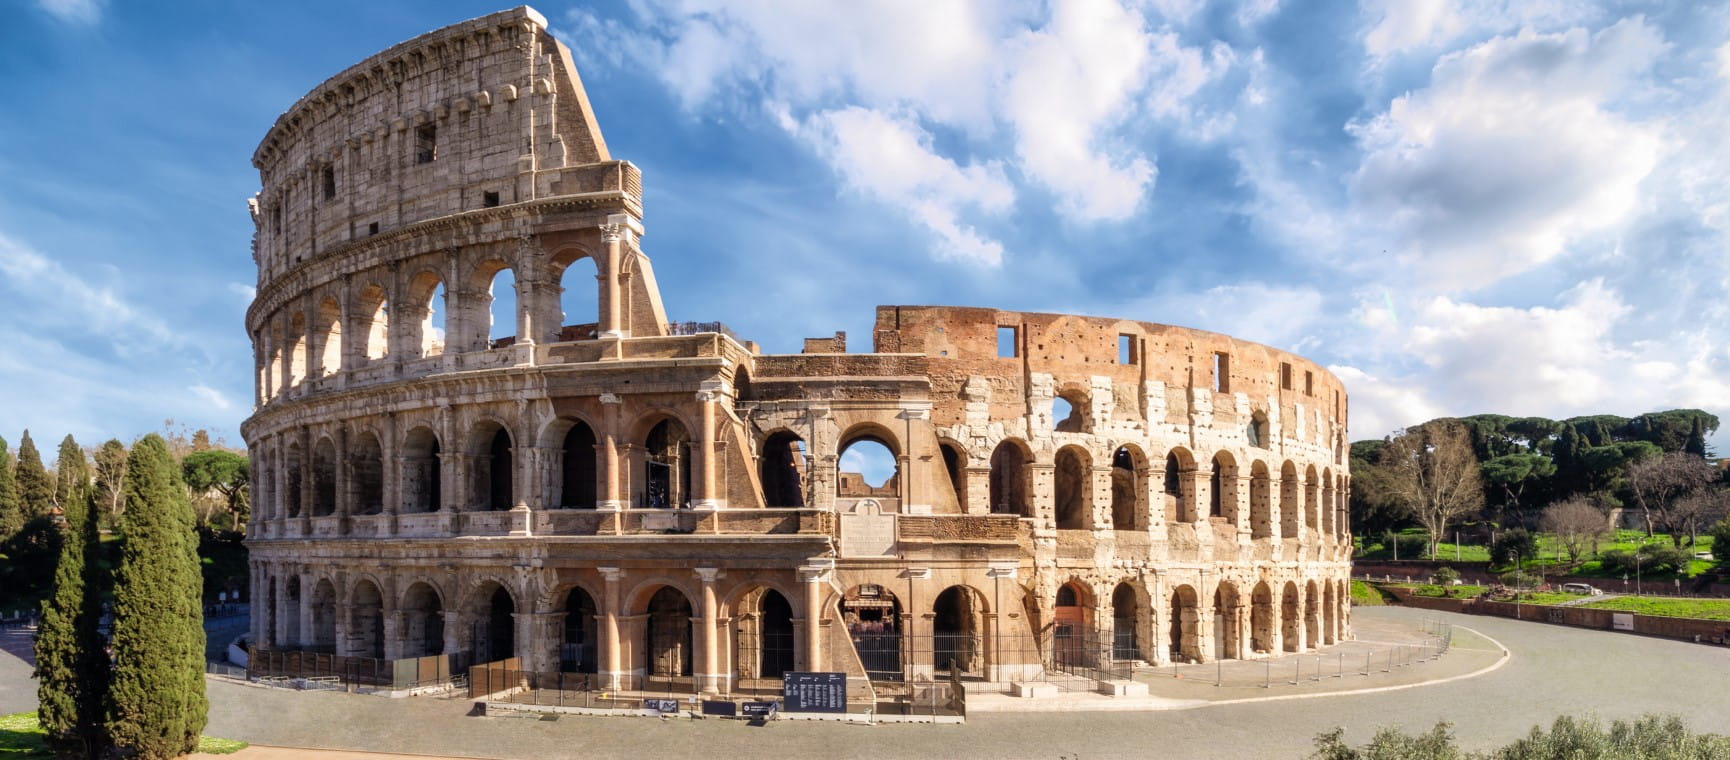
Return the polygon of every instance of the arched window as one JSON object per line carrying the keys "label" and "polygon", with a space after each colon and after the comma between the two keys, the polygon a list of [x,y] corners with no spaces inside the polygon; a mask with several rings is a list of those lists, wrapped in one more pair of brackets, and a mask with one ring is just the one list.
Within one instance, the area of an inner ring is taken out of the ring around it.
{"label": "arched window", "polygon": [[1011,439],[1000,442],[992,454],[990,465],[990,511],[995,514],[1012,514],[1024,516],[1031,516],[1028,494],[1029,475],[1027,465],[1028,458],[1021,442]]}
{"label": "arched window", "polygon": [[287,358],[286,385],[297,385],[307,378],[308,344],[307,324],[304,314],[296,312],[291,319],[287,343],[288,347]]}
{"label": "arched window", "polygon": [[487,334],[490,347],[497,348],[513,343],[517,330],[517,302],[514,274],[510,268],[500,269],[493,277],[489,289],[489,328]]}
{"label": "arched window", "polygon": [[769,507],[805,507],[804,491],[806,455],[804,441],[790,431],[778,431],[765,441],[759,467],[765,505]]}
{"label": "arched window", "polygon": [[418,274],[411,282],[409,288],[409,321],[412,331],[408,341],[408,350],[418,352],[419,357],[431,357],[445,353],[448,303],[445,284],[437,273],[428,271]]}
{"label": "arched window", "polygon": [[966,513],[967,490],[965,483],[966,474],[964,467],[965,457],[958,445],[948,441],[944,441],[939,444],[949,485],[959,512]]}
{"label": "arched window", "polygon": [[1266,449],[1270,447],[1268,418],[1265,412],[1257,411],[1252,416],[1246,427],[1246,438],[1249,446]]}
{"label": "arched window", "polygon": [[1085,433],[1091,430],[1090,420],[1091,406],[1087,393],[1075,388],[1063,389],[1053,401],[1052,410],[1052,421],[1055,431]]}
{"label": "arched window", "polygon": [[420,513],[437,511],[442,508],[441,467],[439,440],[430,428],[422,426],[411,430],[404,440],[401,496],[405,513]]}
{"label": "arched window", "polygon": [[317,326],[321,348],[319,365],[321,376],[331,376],[342,369],[343,337],[340,306],[334,298],[327,298],[321,304],[318,311],[318,321]]}
{"label": "arched window", "polygon": [[838,466],[837,493],[842,497],[896,498],[899,494],[899,466],[892,449],[880,439],[869,435],[855,437],[841,448]]}
{"label": "arched window", "polygon": [[382,449],[376,436],[370,432],[364,432],[356,437],[351,452],[352,473],[350,484],[352,512],[357,515],[375,515],[383,512],[383,492],[384,474]]}
{"label": "arched window", "polygon": [[334,515],[336,510],[336,454],[334,445],[328,437],[319,439],[313,450],[313,489],[314,493],[313,516],[318,517]]}
{"label": "arched window", "polygon": [[559,280],[560,294],[559,304],[561,312],[558,322],[558,341],[589,340],[596,337],[599,315],[599,282],[597,276],[597,268],[593,260],[573,253],[569,261],[554,260],[554,269]]}
{"label": "arched window", "polygon": [[1139,450],[1124,445],[1114,453],[1112,472],[1112,527],[1116,530],[1133,530],[1142,528],[1143,501],[1145,492],[1144,481],[1144,468]]}
{"label": "arched window", "polygon": [[592,429],[583,421],[576,421],[566,433],[561,443],[560,490],[559,507],[593,509],[597,503],[597,461],[596,438]]}
{"label": "arched window", "polygon": [[1233,524],[1239,519],[1237,514],[1238,496],[1238,470],[1234,459],[1225,452],[1220,452],[1213,458],[1210,482],[1210,516],[1224,518]]}
{"label": "arched window", "polygon": [[1086,452],[1078,447],[1066,446],[1058,451],[1055,461],[1055,488],[1056,526],[1060,529],[1085,529],[1091,521],[1092,500],[1091,495],[1091,466]]}
{"label": "arched window", "polygon": [[1302,517],[1302,507],[1299,496],[1300,484],[1296,468],[1292,462],[1286,461],[1281,467],[1279,507],[1282,538],[1298,538]]}
{"label": "arched window", "polygon": [[486,461],[487,489],[485,493],[487,497],[483,508],[491,510],[509,510],[513,505],[513,450],[511,438],[508,432],[501,427],[495,432],[490,441]]}
{"label": "arched window", "polygon": [[384,289],[376,284],[367,286],[360,291],[358,302],[359,307],[358,316],[360,320],[358,333],[364,357],[369,360],[385,359],[389,351],[389,333],[388,298]]}
{"label": "arched window", "polygon": [[683,425],[670,418],[658,423],[651,429],[645,441],[645,473],[643,505],[648,507],[663,508],[687,506],[690,498],[691,464],[690,439]]}

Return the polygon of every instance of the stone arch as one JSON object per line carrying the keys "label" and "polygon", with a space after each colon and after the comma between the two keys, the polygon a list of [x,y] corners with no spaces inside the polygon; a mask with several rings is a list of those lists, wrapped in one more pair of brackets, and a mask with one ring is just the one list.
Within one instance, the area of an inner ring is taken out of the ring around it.
{"label": "stone arch", "polygon": [[1321,607],[1317,584],[1314,580],[1310,580],[1305,585],[1304,611],[1305,639],[1312,648],[1320,646],[1323,641],[1321,631]]}
{"label": "stone arch", "polygon": [[337,634],[337,590],[332,580],[328,578],[322,578],[314,583],[310,598],[310,605],[312,637],[309,648],[319,652],[334,653],[336,648]]}
{"label": "stone arch", "polygon": [[782,429],[770,434],[763,442],[759,464],[759,477],[766,507],[805,507],[805,487],[809,457],[804,440],[790,430]]}
{"label": "stone arch", "polygon": [[517,321],[516,271],[513,264],[494,251],[473,265],[468,273],[463,293],[473,298],[462,305],[459,320],[467,333],[459,345],[468,350],[481,350],[507,344],[511,341],[494,341],[495,337],[515,336]]}
{"label": "stone arch", "polygon": [[731,606],[737,633],[735,657],[736,671],[740,679],[779,679],[785,673],[794,670],[795,632],[793,607],[788,594],[772,586],[755,586],[742,593]]}
{"label": "stone arch", "polygon": [[1057,588],[1053,605],[1050,651],[1051,664],[1060,669],[1067,667],[1090,667],[1094,665],[1090,635],[1095,628],[1094,611],[1096,605],[1093,590],[1080,580],[1072,579]]}
{"label": "stone arch", "polygon": [[663,508],[687,506],[691,495],[692,471],[692,449],[689,429],[678,418],[667,416],[652,425],[644,437],[644,476],[641,506]]}
{"label": "stone arch", "polygon": [[1272,592],[1266,581],[1257,582],[1252,592],[1251,603],[1251,623],[1250,627],[1251,649],[1258,653],[1269,654],[1277,652],[1278,632]]}
{"label": "stone arch", "polygon": [[286,640],[277,642],[287,647],[299,648],[305,645],[301,640],[301,614],[303,591],[301,576],[297,573],[288,573],[284,584],[284,592],[280,601],[280,623]]}
{"label": "stone arch", "polygon": [[968,585],[953,585],[946,588],[935,597],[933,603],[933,666],[940,671],[949,671],[953,668],[965,673],[978,672],[983,668],[983,642],[984,620],[989,611],[985,595]]}
{"label": "stone arch", "polygon": [[1294,463],[1288,460],[1282,464],[1280,476],[1280,495],[1279,500],[1281,537],[1285,539],[1298,539],[1302,516],[1302,507],[1299,496],[1300,484]]}
{"label": "stone arch", "polygon": [[1213,638],[1213,654],[1218,659],[1239,659],[1241,632],[1238,625],[1238,609],[1240,605],[1239,593],[1235,585],[1228,581],[1221,580],[1216,586],[1212,606]]}
{"label": "stone arch", "polygon": [[305,460],[299,441],[293,441],[286,447],[283,462],[285,481],[283,485],[284,511],[287,517],[298,518],[303,516],[303,485],[305,477]]}
{"label": "stone arch", "polygon": [[1273,523],[1272,510],[1271,480],[1267,464],[1259,459],[1251,463],[1249,496],[1251,537],[1256,540],[1273,537],[1275,527]]}
{"label": "stone arch", "polygon": [[1167,523],[1186,522],[1196,522],[1199,518],[1193,481],[1196,464],[1193,456],[1185,447],[1174,447],[1166,454],[1163,492],[1165,503],[1165,515]]}
{"label": "stone arch", "polygon": [[1250,419],[1245,428],[1246,441],[1250,447],[1264,449],[1271,449],[1271,428],[1267,413],[1262,410],[1256,410],[1252,414]]}
{"label": "stone arch", "polygon": [[307,378],[309,346],[308,348],[308,327],[304,313],[298,311],[291,316],[286,340],[285,371],[285,386],[297,386]]}
{"label": "stone arch", "polygon": [[[902,446],[900,440],[887,428],[872,421],[851,426],[838,440],[836,473],[837,495],[843,497],[864,497],[897,498],[900,492]],[[861,454],[868,462],[872,459],[887,460],[875,465],[879,467],[892,464],[893,474],[879,485],[870,485],[868,472],[854,473],[847,471],[847,455],[852,448],[864,444]],[[870,444],[874,444],[882,449],[874,452]],[[856,479],[852,475],[861,476]]]}
{"label": "stone arch", "polygon": [[1144,650],[1150,637],[1147,629],[1151,620],[1147,607],[1147,593],[1136,583],[1126,579],[1115,586],[1111,595],[1112,613],[1112,659],[1117,660],[1135,660],[1154,661],[1152,654]]}
{"label": "stone arch", "polygon": [[1199,600],[1195,589],[1184,583],[1173,588],[1171,593],[1168,634],[1172,661],[1202,662],[1199,629]]}
{"label": "stone arch", "polygon": [[662,584],[648,596],[643,610],[644,620],[643,642],[646,659],[644,672],[653,677],[675,677],[692,675],[695,652],[693,641],[692,606],[689,596],[676,586]]}
{"label": "stone arch", "polygon": [[1239,480],[1238,467],[1235,459],[1228,451],[1221,451],[1216,453],[1212,461],[1212,471],[1210,475],[1210,517],[1220,517],[1235,526],[1240,518],[1237,513]]}
{"label": "stone arch", "polygon": [[1284,586],[1281,595],[1281,608],[1280,613],[1283,647],[1286,652],[1298,652],[1302,650],[1301,624],[1302,608],[1299,589],[1295,581],[1288,581]]}
{"label": "stone arch", "polygon": [[[1055,432],[1092,433],[1092,408],[1088,389],[1078,384],[1067,384],[1057,389],[1052,402],[1052,422]],[[1066,412],[1063,407],[1068,407]]]}
{"label": "stone arch", "polygon": [[1336,589],[1333,583],[1324,581],[1323,586],[1321,638],[1321,643],[1328,645],[1337,644],[1337,612]]}
{"label": "stone arch", "polygon": [[507,585],[493,579],[484,579],[471,591],[464,615],[469,627],[467,635],[475,663],[493,662],[517,656],[519,644],[516,634],[515,616],[520,608],[515,595]]}
{"label": "stone arch", "polygon": [[384,609],[382,593],[377,583],[369,578],[362,578],[353,585],[350,595],[346,636],[349,654],[376,659],[383,659],[385,646],[383,626]]}
{"label": "stone arch", "polygon": [[874,584],[863,584],[849,589],[842,595],[839,604],[850,638],[868,676],[872,681],[902,681],[905,671],[902,655],[902,616],[904,611],[897,596],[887,587]]}
{"label": "stone arch", "polygon": [[322,435],[314,445],[312,459],[313,503],[312,515],[316,517],[330,516],[335,514],[337,507],[337,458],[335,446],[330,437]]}
{"label": "stone arch", "polygon": [[350,471],[349,488],[352,513],[356,515],[376,515],[382,513],[384,498],[384,471],[382,447],[376,434],[370,431],[363,431],[355,436],[350,448]]}
{"label": "stone arch", "polygon": [[1028,465],[1032,460],[1031,451],[1023,441],[1013,438],[1006,438],[998,444],[991,454],[989,484],[990,511],[995,514],[1012,514],[1031,517],[1030,484],[1030,469]]}
{"label": "stone arch", "polygon": [[1060,529],[1086,529],[1091,527],[1093,502],[1091,455],[1081,446],[1070,445],[1059,448],[1054,459],[1054,500],[1056,527]]}
{"label": "stone arch", "polygon": [[540,438],[542,447],[554,449],[559,453],[556,464],[549,473],[552,477],[549,503],[554,507],[592,509],[597,506],[599,459],[595,430],[585,419],[573,416],[560,416],[551,421],[543,428]]}
{"label": "stone arch", "polygon": [[561,607],[564,617],[559,659],[561,671],[593,674],[598,672],[599,634],[597,617],[600,609],[593,594],[579,585],[572,585],[564,594]]}
{"label": "stone arch", "polygon": [[409,281],[404,318],[408,350],[422,358],[440,355],[445,352],[447,337],[450,298],[445,285],[445,278],[437,271],[428,270],[417,273]]}
{"label": "stone arch", "polygon": [[958,512],[963,514],[967,513],[967,465],[969,458],[966,449],[962,444],[943,437],[939,442],[939,450],[947,477],[946,481],[950,487]]}
{"label": "stone arch", "polygon": [[494,419],[483,418],[472,428],[469,435],[470,481],[470,502],[478,511],[502,511],[511,509],[515,502],[514,474],[517,466],[513,436],[507,426]]}
{"label": "stone arch", "polygon": [[1112,527],[1117,530],[1142,530],[1147,527],[1146,482],[1148,467],[1145,455],[1138,446],[1126,443],[1117,448],[1112,459],[1112,486],[1111,517]]}
{"label": "stone arch", "polygon": [[402,614],[402,630],[399,635],[403,645],[402,656],[407,657],[420,657],[444,654],[444,610],[443,597],[434,582],[422,580],[413,583],[404,591],[399,609]]}
{"label": "stone arch", "polygon": [[545,337],[558,341],[587,340],[597,337],[597,328],[600,321],[600,310],[602,283],[599,277],[599,265],[586,250],[574,246],[555,250],[549,260],[551,278],[557,288],[557,314],[548,315],[557,318],[544,320],[554,334]]}
{"label": "stone arch", "polygon": [[315,327],[318,334],[320,376],[328,376],[335,374],[342,369],[343,341],[342,313],[340,305],[335,298],[327,297],[320,303],[317,312]]}
{"label": "stone arch", "polygon": [[358,320],[355,336],[360,355],[367,360],[379,360],[387,357],[389,353],[389,299],[386,290],[378,284],[368,284],[359,291],[357,298],[358,308],[354,317]]}
{"label": "stone arch", "polygon": [[1322,497],[1319,506],[1319,526],[1323,537],[1332,537],[1334,530],[1335,511],[1334,507],[1335,497],[1335,484],[1331,468],[1323,468],[1321,476]]}
{"label": "stone arch", "polygon": [[408,513],[436,512],[442,509],[442,453],[438,436],[429,426],[421,425],[413,428],[404,436],[400,486],[403,512]]}

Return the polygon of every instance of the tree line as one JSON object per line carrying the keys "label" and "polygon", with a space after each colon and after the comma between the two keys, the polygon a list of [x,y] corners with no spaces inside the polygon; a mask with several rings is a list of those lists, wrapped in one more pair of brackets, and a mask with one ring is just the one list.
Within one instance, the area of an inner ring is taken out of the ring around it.
{"label": "tree line", "polygon": [[1592,415],[1559,420],[1488,414],[1431,420],[1399,431],[1383,439],[1352,443],[1350,513],[1357,534],[1370,535],[1416,523],[1428,532],[1430,550],[1452,528],[1467,522],[1490,529],[1550,530],[1581,540],[1594,522],[1601,533],[1610,509],[1636,509],[1648,535],[1667,533],[1678,548],[1723,518],[1730,504],[1724,469],[1715,461],[1705,442],[1719,427],[1718,417],[1698,409],[1675,409],[1636,416]]}

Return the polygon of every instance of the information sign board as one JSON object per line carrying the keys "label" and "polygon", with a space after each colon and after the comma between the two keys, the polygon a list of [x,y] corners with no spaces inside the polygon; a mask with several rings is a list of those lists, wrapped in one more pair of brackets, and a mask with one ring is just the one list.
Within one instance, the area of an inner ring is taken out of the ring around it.
{"label": "information sign board", "polygon": [[679,712],[679,702],[675,699],[643,699],[643,709],[652,710],[666,714],[675,714]]}
{"label": "information sign board", "polygon": [[786,672],[783,677],[783,689],[787,712],[813,712],[846,713],[846,674],[842,672]]}
{"label": "information sign board", "polygon": [[730,700],[702,700],[701,713],[706,716],[713,716],[732,717],[738,715],[738,705]]}

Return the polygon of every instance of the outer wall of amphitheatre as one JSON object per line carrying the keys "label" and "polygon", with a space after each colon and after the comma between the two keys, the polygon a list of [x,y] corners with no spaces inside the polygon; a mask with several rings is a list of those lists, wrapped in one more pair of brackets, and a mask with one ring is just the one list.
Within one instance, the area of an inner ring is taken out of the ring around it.
{"label": "outer wall of amphitheatre", "polygon": [[[951,666],[994,682],[1033,677],[1058,657],[1169,663],[1306,651],[1349,636],[1346,401],[1339,379],[1303,357],[1215,333],[1125,320],[933,306],[880,306],[869,353],[847,353],[844,336],[809,340],[799,355],[768,354],[716,323],[670,323],[645,249],[640,171],[610,156],[569,54],[534,11],[522,7],[443,28],[383,51],[318,85],[275,122],[253,157],[263,184],[253,204],[259,294],[246,317],[255,352],[257,410],[242,428],[255,460],[252,641],[263,647],[389,658],[449,653],[477,662],[517,655],[529,669],[587,671],[624,688],[658,676],[717,691],[792,669],[838,671],[875,679],[927,679]],[[843,451],[867,443],[887,448],[897,473],[878,487],[838,468]],[[509,270],[515,311],[495,316],[493,284]],[[594,312],[564,313],[574,296]],[[514,319],[514,337],[491,337]]]}

